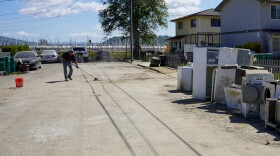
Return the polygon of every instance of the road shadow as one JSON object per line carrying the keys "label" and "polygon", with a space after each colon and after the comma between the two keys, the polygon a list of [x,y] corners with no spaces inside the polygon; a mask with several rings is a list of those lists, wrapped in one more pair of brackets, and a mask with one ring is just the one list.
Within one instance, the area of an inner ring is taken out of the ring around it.
{"label": "road shadow", "polygon": [[133,80],[144,81],[149,79],[153,79],[151,78],[133,78]]}
{"label": "road shadow", "polygon": [[[184,99],[176,100],[171,103],[183,105],[196,104],[206,103],[206,101],[196,99],[192,98],[186,98]],[[184,92],[177,90],[168,90],[169,93],[174,94],[179,94],[192,95],[192,92]]]}
{"label": "road shadow", "polygon": [[205,101],[195,99],[191,98],[190,99],[186,99],[176,100],[171,103],[173,103],[183,105],[198,104],[205,103]]}
{"label": "road shadow", "polygon": [[233,109],[228,108],[227,105],[217,103],[213,103],[207,102],[209,103],[200,104],[202,105],[196,108],[205,110],[205,112],[220,114],[226,114],[233,115],[237,116],[242,117],[241,110]]}
{"label": "road shadow", "polygon": [[188,95],[192,95],[192,92],[187,92],[176,90],[168,90],[169,93],[174,93],[172,94],[180,93]]}
{"label": "road shadow", "polygon": [[202,109],[206,112],[218,114],[227,114],[229,115],[230,123],[237,123],[248,124],[255,128],[257,131],[257,133],[267,133],[275,137],[274,140],[275,141],[280,141],[280,134],[271,129],[265,129],[265,122],[259,119],[249,119],[244,118],[240,110],[229,108],[225,105],[224,104],[212,103],[206,103],[204,104],[200,104],[202,105],[196,108],[198,109]]}
{"label": "road shadow", "polygon": [[51,84],[55,83],[66,82],[63,80],[59,80],[61,81],[49,81],[45,83],[47,83]]}

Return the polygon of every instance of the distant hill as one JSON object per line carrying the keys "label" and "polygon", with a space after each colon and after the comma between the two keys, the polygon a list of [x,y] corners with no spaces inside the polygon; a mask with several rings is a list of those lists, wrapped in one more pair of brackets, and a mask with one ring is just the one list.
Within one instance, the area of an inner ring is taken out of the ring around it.
{"label": "distant hill", "polygon": [[3,45],[25,45],[30,43],[27,41],[20,40],[12,38],[1,36],[0,37],[0,46]]}
{"label": "distant hill", "polygon": [[165,36],[158,36],[157,39],[159,43],[162,43],[159,45],[166,45],[166,41],[164,41],[172,36],[163,35]]}
{"label": "distant hill", "polygon": [[[130,44],[130,40],[129,38],[127,39],[121,38],[123,37],[116,36],[111,38],[110,38],[99,44],[102,45],[121,45],[125,46],[127,44],[129,45]],[[168,38],[170,38],[170,36],[165,35],[163,36],[158,36],[155,41],[155,45],[163,45],[161,46],[165,45],[166,42],[164,41]]]}
{"label": "distant hill", "polygon": [[[119,36],[115,37],[113,37],[108,39],[101,43],[96,43],[94,42],[90,44],[92,45],[105,45],[122,46],[129,45],[130,43],[130,39],[128,38],[125,39]],[[33,45],[37,43],[33,42],[21,40],[16,39],[2,36],[0,36],[0,46],[3,45]],[[171,36],[163,35],[165,36],[158,36],[154,42],[153,46],[154,45],[158,45],[163,46],[166,44],[165,40]],[[83,42],[77,42],[79,43],[74,43],[80,46],[84,46],[86,44]],[[63,42],[59,44],[65,45],[69,45],[71,43],[67,42]]]}

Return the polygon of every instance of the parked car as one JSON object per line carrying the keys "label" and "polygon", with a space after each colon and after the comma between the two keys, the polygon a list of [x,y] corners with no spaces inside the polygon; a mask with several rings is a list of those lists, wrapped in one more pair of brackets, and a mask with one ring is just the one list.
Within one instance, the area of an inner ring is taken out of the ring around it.
{"label": "parked car", "polygon": [[42,63],[46,63],[59,62],[60,61],[58,53],[54,50],[43,50],[41,54],[41,61]]}
{"label": "parked car", "polygon": [[29,68],[32,68],[36,70],[40,68],[41,68],[41,59],[39,55],[34,51],[21,51],[17,53],[16,53],[14,57],[16,60],[20,59],[23,63],[24,64],[29,66]]}
{"label": "parked car", "polygon": [[88,54],[87,50],[83,47],[75,47],[72,49],[74,53],[76,56],[81,55],[82,55],[83,61],[84,62],[88,62]]}
{"label": "parked car", "polygon": [[111,61],[111,57],[109,53],[110,52],[104,51],[99,51],[96,56],[95,59],[99,61]]}

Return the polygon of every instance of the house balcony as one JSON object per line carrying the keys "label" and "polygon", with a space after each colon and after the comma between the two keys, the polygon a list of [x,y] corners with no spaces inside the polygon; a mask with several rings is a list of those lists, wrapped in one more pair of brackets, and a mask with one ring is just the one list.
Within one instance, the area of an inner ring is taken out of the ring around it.
{"label": "house balcony", "polygon": [[181,50],[182,52],[184,49],[184,45],[187,44],[194,44],[198,46],[211,46],[220,47],[221,35],[220,33],[198,33],[196,34],[184,35],[176,36],[169,38],[166,40],[169,44],[168,43],[170,50],[171,53],[175,51]]}

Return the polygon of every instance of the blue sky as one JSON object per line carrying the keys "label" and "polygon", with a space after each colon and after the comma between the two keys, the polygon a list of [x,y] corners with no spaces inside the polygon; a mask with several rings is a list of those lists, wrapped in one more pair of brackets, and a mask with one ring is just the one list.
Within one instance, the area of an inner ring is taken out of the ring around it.
{"label": "blue sky", "polygon": [[[45,39],[51,42],[55,42],[72,41],[83,42],[90,39],[94,42],[101,42],[105,36],[101,28],[98,17],[98,11],[104,7],[99,0],[0,0],[0,35],[3,36],[32,41],[37,41],[40,39]],[[216,7],[222,0],[165,0],[167,4],[169,14],[168,21],[172,19],[176,18],[207,9]],[[159,35],[165,35],[174,36],[175,32],[175,23],[169,22],[167,30],[160,30],[156,33]],[[111,36],[119,36],[121,33],[116,31],[111,34]]]}

